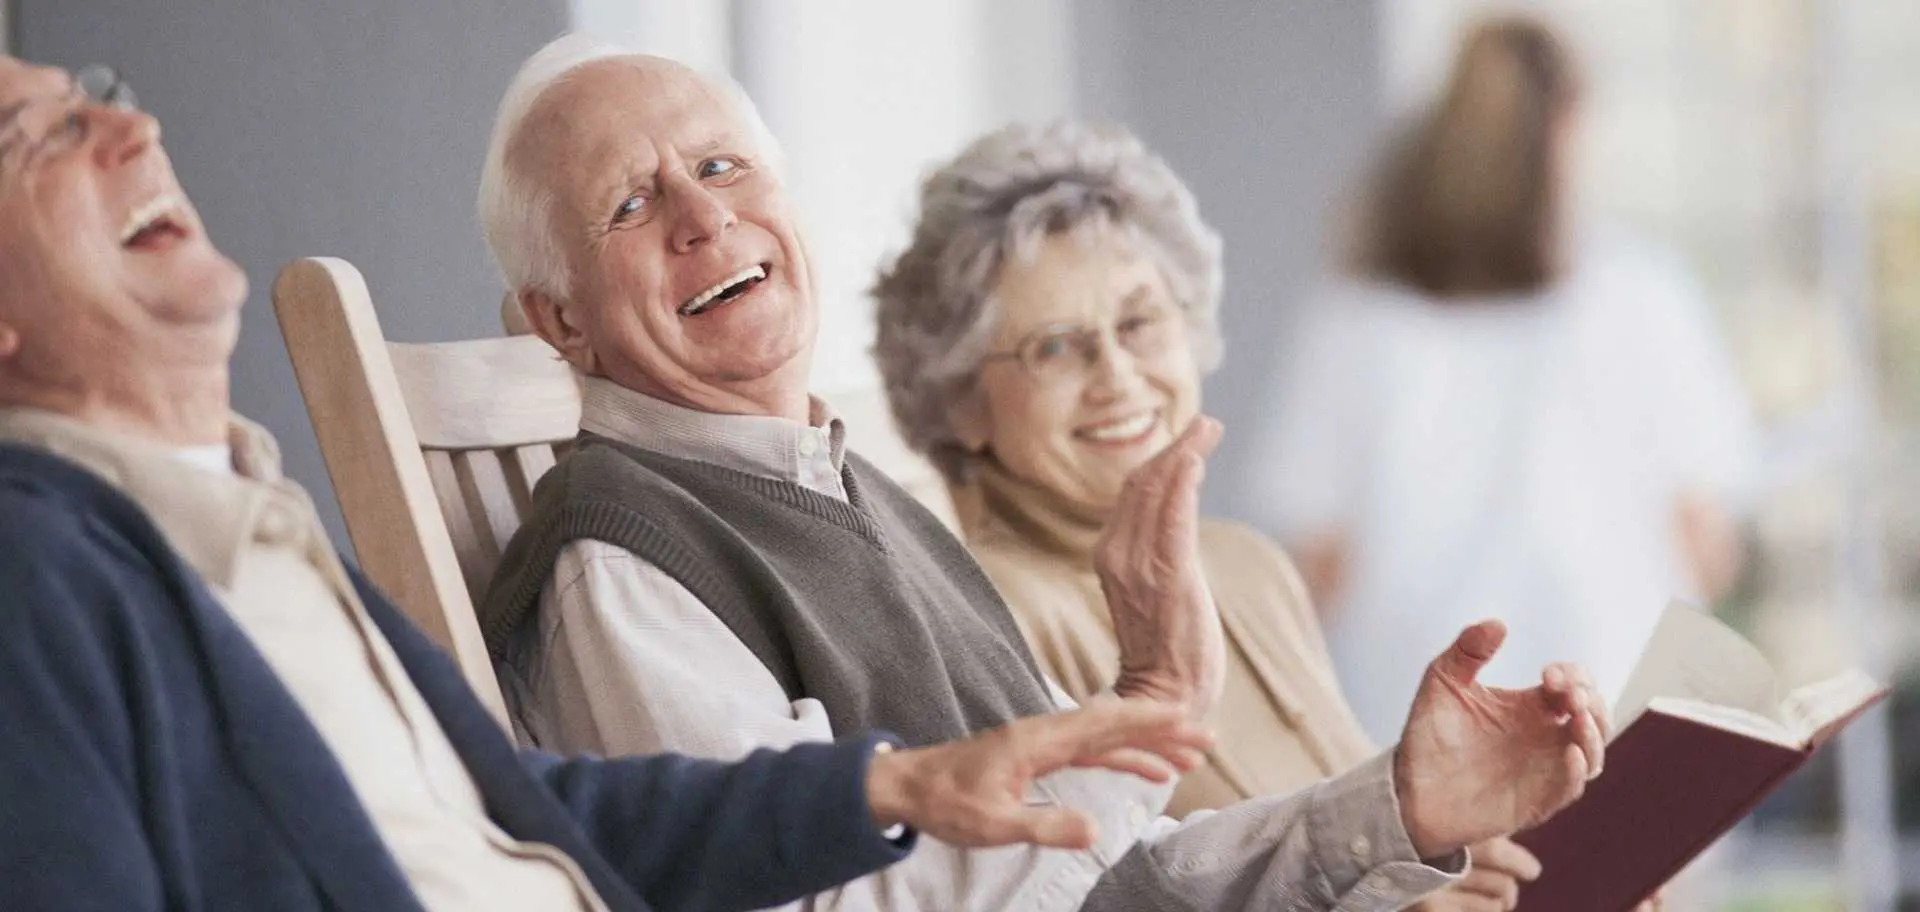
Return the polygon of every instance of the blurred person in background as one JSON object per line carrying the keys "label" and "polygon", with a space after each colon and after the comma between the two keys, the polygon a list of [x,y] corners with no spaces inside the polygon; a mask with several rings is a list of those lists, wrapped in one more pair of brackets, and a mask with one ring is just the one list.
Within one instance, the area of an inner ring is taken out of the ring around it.
{"label": "blurred person in background", "polygon": [[1592,671],[1605,699],[1616,699],[1661,611],[1673,596],[1709,602],[1731,587],[1740,561],[1733,510],[1755,469],[1750,409],[1698,289],[1674,259],[1607,228],[1571,218],[1570,175],[1582,93],[1575,63],[1558,37],[1538,20],[1503,16],[1470,30],[1441,97],[1384,157],[1358,219],[1346,271],[1312,302],[1283,362],[1276,413],[1259,459],[1261,506],[1296,555],[1326,614],[1336,664],[1363,725],[1377,738],[1393,733],[1418,680],[1412,669],[1464,620],[1489,615],[1509,621],[1514,638],[1491,672],[1501,678],[1546,659],[1577,661]]}
{"label": "blurred person in background", "polygon": [[[911,245],[878,276],[877,355],[896,420],[910,446],[933,460],[948,483],[967,545],[1009,605],[1042,670],[1078,701],[1112,690],[1123,671],[1122,639],[1098,571],[1098,545],[1121,504],[1128,475],[1167,448],[1200,413],[1201,379],[1220,359],[1221,244],[1181,179],[1135,137],[1120,127],[1064,121],[1009,126],[979,139],[927,179]],[[1343,699],[1307,589],[1285,553],[1272,541],[1242,524],[1204,518],[1198,524],[1199,561],[1227,638],[1226,686],[1207,722],[1220,735],[1206,768],[1185,775],[1167,807],[1174,818],[1265,795],[1285,794],[1359,765],[1376,751]],[[1540,867],[1527,851],[1503,838],[1473,848],[1473,869],[1461,884],[1422,903],[1423,910],[1503,909]]]}

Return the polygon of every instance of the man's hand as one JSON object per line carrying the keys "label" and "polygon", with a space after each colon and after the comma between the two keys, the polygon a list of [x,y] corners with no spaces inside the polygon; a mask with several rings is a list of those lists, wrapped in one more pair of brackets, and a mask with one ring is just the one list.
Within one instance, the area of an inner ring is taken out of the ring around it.
{"label": "man's hand", "polygon": [[1100,767],[1134,774],[1158,783],[1199,766],[1213,740],[1177,705],[1108,697],[1075,712],[1025,718],[973,738],[922,749],[881,753],[874,758],[868,778],[868,798],[877,824],[883,828],[903,823],[950,844],[969,848],[1025,843],[1068,849],[1090,848],[1098,835],[1091,819],[1068,808],[1028,805],[1028,788],[1037,778],[1067,767]]}
{"label": "man's hand", "polygon": [[1095,552],[1095,568],[1111,613],[1120,655],[1120,670],[1113,689],[1117,694],[1185,705],[1196,721],[1207,717],[1224,687],[1225,647],[1218,614],[1201,571],[1198,541],[1198,490],[1205,471],[1205,459],[1221,439],[1220,423],[1201,415],[1165,450],[1130,474]]}
{"label": "man's hand", "polygon": [[1486,621],[1465,630],[1450,648],[1430,665],[1420,686],[1395,757],[1394,777],[1404,824],[1421,858],[1439,858],[1477,841],[1535,826],[1583,794],[1586,782],[1601,772],[1607,725],[1606,713],[1583,672],[1571,664],[1556,664],[1544,669],[1541,686],[1521,690],[1493,689],[1477,683],[1476,676],[1503,643],[1507,630],[1499,621]]}
{"label": "man's hand", "polygon": [[1463,879],[1445,891],[1429,897],[1414,907],[1417,912],[1505,912],[1517,906],[1521,885],[1539,878],[1541,866],[1537,859],[1524,848],[1504,837],[1497,837],[1471,846],[1472,866]]}

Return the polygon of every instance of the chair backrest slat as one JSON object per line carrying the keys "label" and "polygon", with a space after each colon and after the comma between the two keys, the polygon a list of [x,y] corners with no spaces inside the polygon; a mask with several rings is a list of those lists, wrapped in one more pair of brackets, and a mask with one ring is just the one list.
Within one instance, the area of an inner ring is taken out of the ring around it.
{"label": "chair backrest slat", "polygon": [[577,432],[581,400],[571,369],[537,338],[524,336],[420,345],[388,342],[395,373],[422,447],[457,451],[537,445],[570,438]]}
{"label": "chair backrest slat", "polygon": [[549,445],[533,445],[514,448],[503,455],[511,488],[523,517],[530,505],[532,488],[557,462],[553,447]]}
{"label": "chair backrest slat", "polygon": [[[522,510],[511,489],[497,450],[486,449],[456,452],[454,456],[455,469],[470,515],[475,521],[489,575],[497,564],[501,553],[519,525]],[[473,594],[476,601],[484,594],[476,590]]]}
{"label": "chair backrest slat", "polygon": [[449,532],[449,542],[455,554],[461,574],[463,588],[468,594],[470,603],[486,584],[497,555],[490,557],[481,536],[474,533],[485,524],[474,516],[455,467],[456,453],[442,450],[426,450],[422,453],[433,486],[437,504]]}

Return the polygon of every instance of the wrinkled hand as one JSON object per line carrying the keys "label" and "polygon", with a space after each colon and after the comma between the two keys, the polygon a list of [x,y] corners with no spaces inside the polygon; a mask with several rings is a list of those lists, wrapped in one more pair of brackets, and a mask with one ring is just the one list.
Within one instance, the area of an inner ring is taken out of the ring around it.
{"label": "wrinkled hand", "polygon": [[1111,613],[1120,655],[1120,670],[1113,687],[1117,694],[1185,705],[1195,719],[1205,719],[1224,689],[1225,647],[1217,611],[1200,566],[1198,538],[1198,490],[1205,473],[1205,459],[1219,442],[1222,427],[1213,419],[1201,415],[1166,449],[1130,474],[1095,552],[1095,568]]}
{"label": "wrinkled hand", "polygon": [[1475,679],[1505,639],[1506,629],[1499,621],[1484,621],[1464,631],[1449,650],[1431,663],[1420,685],[1394,761],[1395,784],[1406,829],[1421,858],[1439,858],[1475,842],[1537,825],[1580,796],[1589,780],[1601,772],[1608,721],[1605,712],[1583,672],[1571,664],[1554,664],[1544,670],[1540,686],[1520,690],[1487,688]]}
{"label": "wrinkled hand", "polygon": [[1541,872],[1541,865],[1529,851],[1503,836],[1471,845],[1472,866],[1463,879],[1445,891],[1429,897],[1414,907],[1417,912],[1505,912],[1517,906],[1521,885],[1537,879]]}
{"label": "wrinkled hand", "polygon": [[1022,843],[1069,849],[1090,848],[1097,836],[1093,822],[1080,812],[1061,807],[1028,805],[1028,789],[1035,779],[1066,767],[1105,768],[1134,774],[1157,783],[1199,766],[1213,740],[1177,705],[1107,697],[1074,712],[1026,718],[969,739],[926,748],[877,754],[868,773],[868,798],[877,824],[883,828],[903,823],[951,845],[976,848]]}

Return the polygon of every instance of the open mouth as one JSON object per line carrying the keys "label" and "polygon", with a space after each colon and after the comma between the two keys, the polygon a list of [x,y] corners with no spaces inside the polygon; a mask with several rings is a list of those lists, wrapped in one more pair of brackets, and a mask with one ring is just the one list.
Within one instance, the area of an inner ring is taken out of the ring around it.
{"label": "open mouth", "polygon": [[137,208],[128,218],[122,229],[120,240],[124,248],[140,252],[151,252],[164,249],[186,238],[188,234],[183,202],[177,195],[169,193],[155,198]]}
{"label": "open mouth", "polygon": [[769,274],[769,264],[761,263],[746,268],[690,298],[679,308],[678,313],[684,317],[698,316],[740,298],[766,279]]}
{"label": "open mouth", "polygon": [[1148,438],[1160,424],[1159,410],[1150,410],[1124,417],[1076,429],[1073,436],[1093,443],[1109,445],[1128,445],[1142,442]]}

